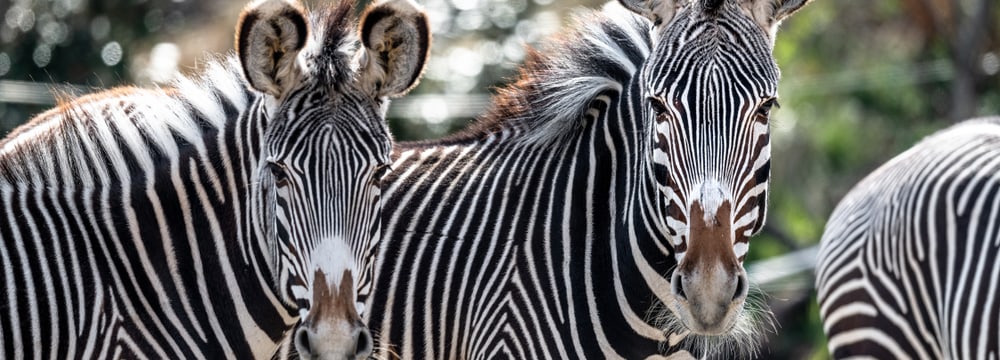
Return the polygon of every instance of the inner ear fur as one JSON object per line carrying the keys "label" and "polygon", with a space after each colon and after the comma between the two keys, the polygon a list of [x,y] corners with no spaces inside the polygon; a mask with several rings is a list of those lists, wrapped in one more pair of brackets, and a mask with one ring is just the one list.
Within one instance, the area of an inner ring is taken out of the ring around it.
{"label": "inner ear fur", "polygon": [[683,6],[690,1],[698,1],[696,0],[619,0],[619,3],[629,10],[650,19],[656,27],[669,23],[679,8]]}
{"label": "inner ear fur", "polygon": [[812,0],[740,0],[740,5],[757,23],[773,39],[778,27],[783,20],[797,11]]}
{"label": "inner ear fur", "polygon": [[429,54],[431,38],[428,19],[422,8],[411,0],[387,0],[369,7],[362,15],[359,26],[360,35],[364,48],[361,57],[362,85],[376,96],[398,97],[404,95],[416,86],[423,71]]}
{"label": "inner ear fur", "polygon": [[252,88],[277,98],[281,98],[302,75],[296,60],[298,53],[304,46],[308,37],[309,30],[307,18],[300,4],[284,0],[266,0],[253,2],[243,10],[236,27],[236,48],[246,79]]}

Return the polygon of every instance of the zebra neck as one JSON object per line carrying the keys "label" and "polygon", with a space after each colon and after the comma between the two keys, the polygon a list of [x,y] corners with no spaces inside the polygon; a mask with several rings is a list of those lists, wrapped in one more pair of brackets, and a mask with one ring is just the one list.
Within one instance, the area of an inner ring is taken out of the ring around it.
{"label": "zebra neck", "polygon": [[[198,248],[225,251],[232,262],[242,267],[257,269],[259,274],[235,274],[269,280],[274,272],[269,265],[268,249],[253,216],[254,169],[260,156],[265,117],[253,114],[262,110],[261,101],[243,86],[240,74],[214,61],[200,78],[177,80],[176,89],[118,89],[84,97],[40,115],[29,126],[0,143],[0,192],[4,198],[22,206],[1,210],[0,214],[52,210],[67,217],[50,221],[80,222],[75,232],[96,241],[142,243],[153,250],[157,244],[188,244],[194,252]],[[183,261],[202,261],[179,257],[174,271],[195,268]],[[61,233],[42,236],[57,241],[72,240]],[[140,258],[153,255],[136,253]]]}
{"label": "zebra neck", "polygon": [[[411,270],[395,270],[426,261],[448,264],[447,258],[459,255],[482,259],[485,267],[467,276],[509,271],[550,279],[553,288],[530,289],[547,298],[555,294],[565,295],[548,303],[557,331],[573,334],[575,326],[567,316],[572,312],[594,329],[594,333],[581,332],[581,337],[594,344],[603,343],[618,353],[636,355],[656,353],[663,334],[647,321],[656,311],[652,285],[642,277],[654,263],[656,269],[668,269],[660,264],[673,259],[663,255],[654,243],[654,229],[648,218],[622,218],[645,211],[623,211],[646,203],[629,199],[637,181],[636,145],[642,140],[628,137],[640,125],[633,119],[618,119],[623,96],[608,92],[592,105],[573,134],[538,147],[536,142],[525,142],[517,129],[506,129],[477,142],[397,144],[393,171],[383,184],[384,198],[383,227],[386,240],[380,258],[380,274],[415,273]],[[383,295],[375,295],[377,308],[380,304]],[[601,318],[593,322],[584,312]],[[389,259],[384,254],[404,254]],[[383,278],[380,285],[394,282]],[[509,261],[511,270],[502,267]]]}
{"label": "zebra neck", "polygon": [[633,336],[616,335],[623,341],[647,345],[637,348],[635,355],[657,353],[669,342],[659,323],[664,311],[670,311],[662,306],[670,293],[669,272],[678,264],[672,253],[668,229],[665,225],[658,182],[656,177],[657,171],[663,171],[653,165],[651,143],[647,135],[653,133],[650,125],[640,116],[642,103],[635,94],[639,94],[638,82],[633,79],[622,96],[617,114],[633,114],[634,118],[617,119],[611,122],[622,130],[612,133],[616,146],[616,183],[614,195],[620,208],[616,210],[618,214],[614,219],[609,248],[616,282],[605,285],[614,286],[609,292],[617,295],[618,301],[613,307],[604,311],[619,313]]}

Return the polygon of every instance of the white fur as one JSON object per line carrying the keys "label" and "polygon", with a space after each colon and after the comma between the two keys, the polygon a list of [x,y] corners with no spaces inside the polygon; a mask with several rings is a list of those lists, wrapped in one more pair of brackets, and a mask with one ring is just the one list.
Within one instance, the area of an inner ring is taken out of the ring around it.
{"label": "white fur", "polygon": [[330,287],[339,289],[345,269],[353,274],[358,274],[357,269],[352,250],[343,238],[339,236],[327,237],[320,241],[312,251],[311,260],[314,269],[318,270],[324,273]]}
{"label": "white fur", "polygon": [[41,137],[50,132],[61,125],[61,121],[55,118],[51,118],[47,120],[36,124],[33,127],[16,137],[11,139],[4,143],[2,148],[0,148],[0,156],[1,156],[12,151],[25,142],[29,141],[34,138]]}
{"label": "white fur", "polygon": [[596,99],[597,95],[608,90],[622,92],[625,79],[615,79],[591,73],[589,68],[595,60],[612,62],[625,73],[633,74],[639,71],[640,64],[632,62],[621,49],[620,39],[613,39],[594,23],[605,23],[623,30],[629,36],[629,40],[646,56],[650,53],[652,44],[642,35],[651,36],[649,29],[650,25],[646,19],[630,12],[617,3],[607,3],[601,12],[583,12],[575,14],[573,20],[574,36],[585,41],[555,42],[541,47],[541,52],[556,54],[542,61],[548,64],[548,73],[537,75],[545,77],[537,93],[542,95],[529,106],[539,110],[528,115],[532,119],[522,119],[533,131],[522,140],[526,143],[537,146],[547,146],[580,128],[582,119],[592,101],[599,100],[610,103],[610,99]]}
{"label": "white fur", "polygon": [[700,184],[696,185],[691,194],[691,200],[698,200],[704,212],[704,221],[708,224],[712,224],[716,221],[718,209],[724,201],[729,200],[726,194],[728,193],[720,183],[713,179],[704,181]]}
{"label": "white fur", "polygon": [[744,242],[742,242],[734,244],[733,248],[734,252],[737,257],[738,258],[745,255],[748,251],[748,243]]}

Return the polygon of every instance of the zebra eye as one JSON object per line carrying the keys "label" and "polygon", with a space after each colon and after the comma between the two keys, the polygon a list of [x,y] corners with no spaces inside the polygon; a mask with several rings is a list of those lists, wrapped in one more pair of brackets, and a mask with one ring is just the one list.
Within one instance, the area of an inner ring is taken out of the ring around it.
{"label": "zebra eye", "polygon": [[274,179],[276,186],[281,187],[287,186],[289,181],[287,173],[285,169],[284,165],[276,162],[268,162],[267,167],[271,173]]}
{"label": "zebra eye", "polygon": [[385,163],[387,164],[381,164],[376,166],[374,170],[374,178],[377,179],[381,179],[386,175],[391,172],[392,172],[392,168],[390,163]]}
{"label": "zebra eye", "polygon": [[759,106],[756,113],[757,115],[766,119],[770,116],[770,112],[773,106],[774,107],[780,108],[780,104],[778,103],[776,98],[769,98],[764,103]]}
{"label": "zebra eye", "polygon": [[665,103],[662,99],[658,97],[651,96],[647,98],[656,116],[658,117],[666,115],[668,111],[667,105]]}

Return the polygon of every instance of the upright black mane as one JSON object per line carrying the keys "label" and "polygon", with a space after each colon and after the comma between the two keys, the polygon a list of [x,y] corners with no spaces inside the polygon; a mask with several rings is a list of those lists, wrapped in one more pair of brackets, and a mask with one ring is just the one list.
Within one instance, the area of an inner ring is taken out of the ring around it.
{"label": "upright black mane", "polygon": [[318,45],[318,49],[309,52],[308,56],[311,56],[316,64],[326,64],[323,68],[317,70],[317,75],[327,84],[345,84],[353,74],[349,71],[351,58],[358,46],[358,39],[355,34],[354,5],[353,0],[342,0],[334,5],[325,5],[316,10],[310,12],[312,16],[311,20],[314,31],[320,32],[312,35]]}
{"label": "upright black mane", "polygon": [[574,16],[570,27],[536,49],[528,46],[526,59],[514,83],[498,89],[488,110],[466,129],[440,140],[407,143],[411,146],[453,144],[476,142],[506,130],[517,130],[516,138],[532,143],[544,145],[561,138],[578,128],[579,121],[595,96],[609,90],[620,90],[639,69],[651,49],[650,21],[623,8],[617,3],[610,3],[600,10],[584,10]]}

